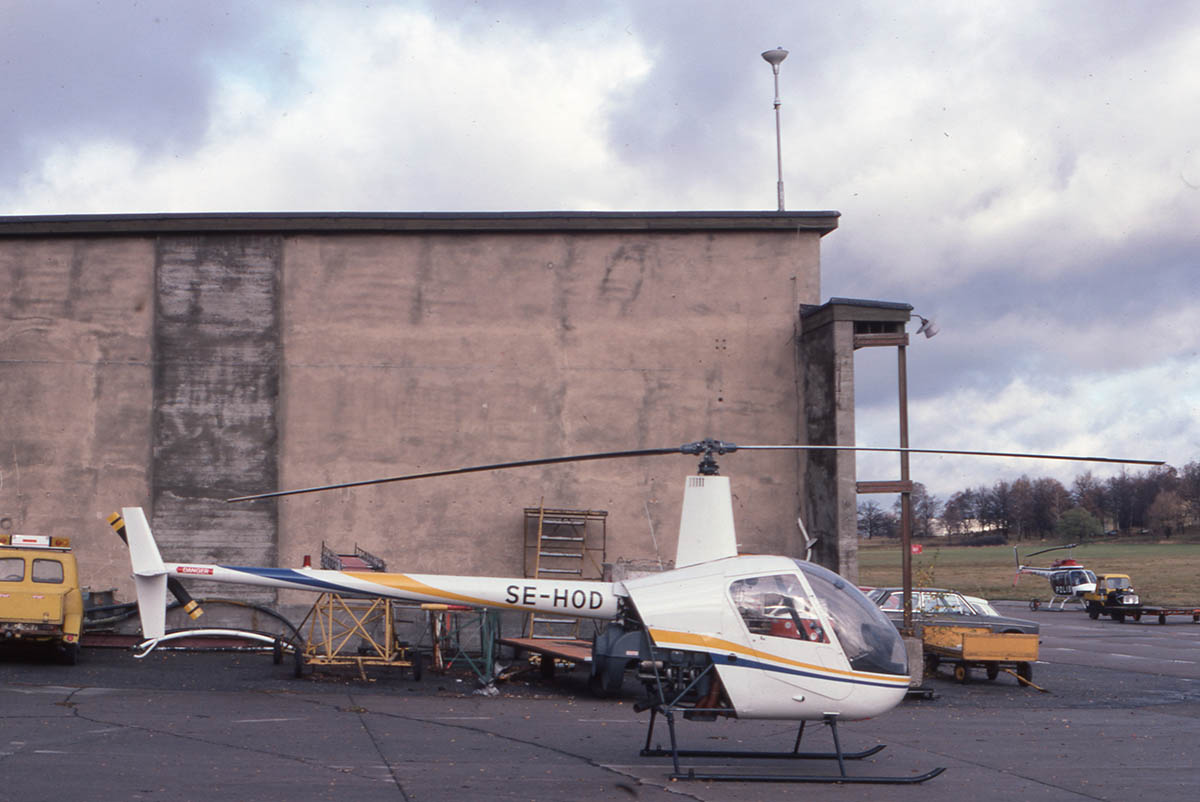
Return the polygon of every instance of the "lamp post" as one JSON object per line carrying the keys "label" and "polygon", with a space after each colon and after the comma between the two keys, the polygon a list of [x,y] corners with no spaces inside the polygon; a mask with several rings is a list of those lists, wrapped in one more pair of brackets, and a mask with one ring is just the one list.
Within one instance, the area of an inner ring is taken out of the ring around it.
{"label": "lamp post", "polygon": [[784,201],[784,187],[782,171],[781,138],[780,109],[781,103],[779,95],[779,67],[781,63],[788,55],[788,50],[777,48],[762,53],[762,58],[771,65],[774,77],[774,105],[776,129],[778,177],[777,189],[778,195],[778,211],[783,212],[785,208]]}
{"label": "lamp post", "polygon": [[[903,632],[913,634],[912,613],[912,546],[913,524],[912,494],[910,481],[908,416],[906,347],[907,339],[905,334],[904,342],[898,349],[899,414],[900,422],[900,469],[902,486],[907,488],[900,493],[903,602]],[[923,333],[928,340],[938,333],[938,328],[932,320],[919,315],[913,315],[922,321],[917,333]]]}

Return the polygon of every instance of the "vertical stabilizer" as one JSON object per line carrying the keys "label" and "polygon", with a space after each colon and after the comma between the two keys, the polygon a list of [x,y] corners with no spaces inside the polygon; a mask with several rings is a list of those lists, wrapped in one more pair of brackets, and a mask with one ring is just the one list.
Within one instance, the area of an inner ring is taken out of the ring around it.
{"label": "vertical stabilizer", "polygon": [[165,620],[167,573],[143,510],[139,507],[122,508],[138,602],[144,638],[150,639],[162,637],[165,631]]}
{"label": "vertical stabilizer", "polygon": [[732,508],[730,482],[729,477],[715,476],[689,476],[686,481],[679,536],[675,562],[675,569],[737,555],[737,547]]}

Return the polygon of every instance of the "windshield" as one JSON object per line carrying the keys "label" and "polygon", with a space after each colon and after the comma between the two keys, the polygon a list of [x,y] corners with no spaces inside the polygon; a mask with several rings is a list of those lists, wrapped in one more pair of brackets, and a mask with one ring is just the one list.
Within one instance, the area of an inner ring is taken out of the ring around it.
{"label": "windshield", "polygon": [[797,560],[796,564],[803,573],[817,598],[824,607],[830,624],[843,648],[852,667],[857,670],[900,675],[908,675],[907,655],[899,633],[882,612],[851,583],[829,570],[811,563]]}

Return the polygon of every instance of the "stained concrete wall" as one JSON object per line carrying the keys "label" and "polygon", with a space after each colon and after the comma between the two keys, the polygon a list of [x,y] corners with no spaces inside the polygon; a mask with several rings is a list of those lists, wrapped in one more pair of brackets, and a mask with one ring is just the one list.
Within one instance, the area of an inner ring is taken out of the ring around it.
{"label": "stained concrete wall", "polygon": [[123,504],[148,503],[152,461],[154,262],[154,241],[150,238],[55,237],[0,239],[0,469],[0,530],[72,537],[86,585],[112,588],[129,575],[128,558],[103,519]]}
{"label": "stained concrete wall", "polygon": [[[295,566],[323,540],[335,548],[366,547],[398,570],[520,574],[524,507],[539,504],[609,510],[608,559],[673,556],[683,478],[696,467],[685,456],[587,463],[350,490],[230,507],[227,495],[542,456],[675,445],[709,436],[750,443],[796,442],[803,427],[803,387],[796,353],[797,307],[819,298],[819,238],[837,224],[833,213],[702,215],[234,215],[0,219],[0,271],[6,274],[0,376],[6,414],[0,512],[20,532],[76,533],[86,583],[128,589],[123,551],[101,521],[112,508],[132,503],[150,506],[168,559],[259,562],[261,556]],[[739,538],[745,551],[799,553],[797,515],[804,460],[788,453],[746,452],[723,458],[722,472],[733,477]]]}
{"label": "stained concrete wall", "polygon": [[[152,497],[153,528],[163,554],[187,554],[189,560],[241,565],[274,565],[278,558],[277,514],[274,505],[231,505],[223,502],[231,496],[267,492],[277,488],[277,438],[280,358],[279,287],[283,247],[280,236],[210,234],[199,236],[163,236],[157,240],[155,269],[157,302],[153,335],[155,354]],[[221,595],[264,601],[275,599],[272,590],[233,586],[221,590]]]}
{"label": "stained concrete wall", "polygon": [[[799,352],[805,383],[804,443],[826,445],[854,445],[854,323],[847,319],[839,320],[814,307],[804,310]],[[807,525],[810,536],[818,539],[811,559],[834,570],[854,582],[858,581],[856,490],[856,463],[854,451],[829,451],[806,452],[805,508],[808,513]]]}

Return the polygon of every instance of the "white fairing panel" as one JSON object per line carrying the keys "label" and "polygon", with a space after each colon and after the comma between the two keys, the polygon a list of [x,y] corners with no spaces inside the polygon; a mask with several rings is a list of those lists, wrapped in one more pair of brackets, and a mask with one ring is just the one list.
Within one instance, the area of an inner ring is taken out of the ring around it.
{"label": "white fairing panel", "polygon": [[689,476],[686,482],[675,563],[675,569],[738,555],[731,499],[730,481],[727,477],[715,476]]}
{"label": "white fairing panel", "polygon": [[142,508],[138,507],[127,507],[122,509],[134,578],[143,633],[146,638],[163,637],[165,628],[166,588],[167,580],[165,567]]}

